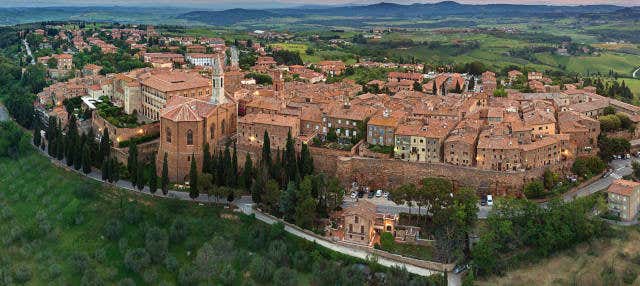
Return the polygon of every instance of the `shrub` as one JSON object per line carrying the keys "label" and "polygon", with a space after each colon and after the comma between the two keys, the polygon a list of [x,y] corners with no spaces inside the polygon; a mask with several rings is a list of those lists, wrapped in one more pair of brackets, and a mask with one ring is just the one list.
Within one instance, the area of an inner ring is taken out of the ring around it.
{"label": "shrub", "polygon": [[572,166],[572,172],[577,175],[584,178],[588,178],[596,174],[603,172],[606,167],[606,163],[599,158],[594,156],[590,156],[586,157],[582,157],[576,158]]}
{"label": "shrub", "polygon": [[145,248],[154,262],[162,262],[165,258],[168,252],[168,236],[165,230],[163,230],[157,227],[151,227],[147,232],[145,236]]}
{"label": "shrub", "polygon": [[283,265],[287,265],[289,260],[287,248],[286,244],[281,240],[275,240],[270,243],[268,249],[268,255],[271,260],[276,264],[281,266]]}
{"label": "shrub", "polygon": [[120,221],[116,219],[111,219],[105,224],[104,229],[104,235],[109,239],[114,241],[120,238],[121,235],[123,231],[123,227]]}
{"label": "shrub", "polygon": [[270,261],[266,259],[261,256],[257,255],[253,259],[249,267],[250,272],[252,277],[254,281],[263,283],[271,281],[273,274],[275,270],[275,265]]}
{"label": "shrub", "polygon": [[165,268],[170,272],[177,272],[179,269],[179,264],[177,260],[174,255],[171,255],[167,256],[164,262]]}
{"label": "shrub", "polygon": [[380,239],[380,246],[381,246],[383,250],[388,250],[393,248],[395,243],[393,235],[389,232],[383,232]]}
{"label": "shrub", "polygon": [[144,271],[143,276],[142,274],[144,282],[150,285],[155,283],[158,279],[158,273],[156,269],[152,268]]}
{"label": "shrub", "polygon": [[61,275],[62,273],[62,268],[59,264],[55,263],[54,263],[50,265],[48,271],[48,278],[51,279],[55,279]]}
{"label": "shrub", "polygon": [[280,267],[274,274],[273,280],[274,284],[274,285],[285,286],[293,286],[298,285],[297,277],[296,272],[286,267]]}
{"label": "shrub", "polygon": [[137,224],[141,221],[142,217],[142,215],[137,205],[135,204],[130,204],[126,207],[125,212],[125,221],[130,224],[134,224],[133,225]]}
{"label": "shrub", "polygon": [[197,273],[193,270],[191,265],[184,265],[184,266],[180,268],[178,275],[178,285],[185,285],[185,286],[198,284],[197,283],[198,279]]}
{"label": "shrub", "polygon": [[223,266],[222,270],[219,275],[220,283],[221,281],[223,285],[232,285],[236,279],[236,271],[234,270],[232,265],[228,264],[227,264]]}
{"label": "shrub", "polygon": [[69,259],[69,264],[71,265],[71,269],[77,273],[81,274],[85,272],[90,266],[90,259],[88,255],[86,253],[82,252],[76,252],[71,255]]}
{"label": "shrub", "polygon": [[540,180],[536,180],[527,184],[524,189],[525,196],[528,198],[538,198],[544,195],[544,193],[545,189],[543,184]]}
{"label": "shrub", "polygon": [[99,248],[94,251],[93,256],[94,260],[99,263],[104,263],[106,260],[106,252],[103,248]]}
{"label": "shrub", "polygon": [[311,260],[307,252],[303,251],[296,251],[292,258],[292,263],[294,268],[299,271],[304,272],[308,272],[310,269]]}
{"label": "shrub", "polygon": [[145,249],[141,248],[137,248],[132,250],[127,251],[124,258],[125,266],[129,269],[135,272],[140,273],[147,267],[150,265],[151,259],[149,255]]}
{"label": "shrub", "polygon": [[90,269],[84,273],[81,279],[80,284],[82,286],[99,286],[104,285],[104,282],[94,269]]}
{"label": "shrub", "polygon": [[187,235],[187,228],[186,224],[182,218],[177,218],[171,225],[169,232],[170,240],[175,243],[178,242],[183,241],[184,239]]}
{"label": "shrub", "polygon": [[30,268],[28,266],[21,264],[19,264],[14,268],[13,272],[13,276],[16,282],[23,284],[31,280],[32,276],[32,272]]}
{"label": "shrub", "polygon": [[637,272],[631,268],[629,267],[627,267],[624,271],[622,275],[622,279],[625,284],[633,284],[637,277]]}
{"label": "shrub", "polygon": [[118,282],[118,286],[136,286],[136,284],[134,280],[130,278],[124,278]]}

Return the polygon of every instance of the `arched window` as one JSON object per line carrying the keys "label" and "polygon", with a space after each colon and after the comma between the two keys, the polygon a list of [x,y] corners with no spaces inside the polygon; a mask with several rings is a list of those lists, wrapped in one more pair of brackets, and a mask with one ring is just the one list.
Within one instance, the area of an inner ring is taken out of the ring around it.
{"label": "arched window", "polygon": [[210,129],[210,139],[213,139],[215,135],[215,126],[212,124],[209,129]]}
{"label": "arched window", "polygon": [[222,135],[226,134],[226,121],[223,119],[221,123],[221,133]]}
{"label": "arched window", "polygon": [[171,143],[172,137],[171,129],[167,127],[166,130],[166,141],[169,143]]}
{"label": "arched window", "polygon": [[191,129],[190,128],[187,132],[186,136],[187,144],[188,145],[193,145],[193,133]]}

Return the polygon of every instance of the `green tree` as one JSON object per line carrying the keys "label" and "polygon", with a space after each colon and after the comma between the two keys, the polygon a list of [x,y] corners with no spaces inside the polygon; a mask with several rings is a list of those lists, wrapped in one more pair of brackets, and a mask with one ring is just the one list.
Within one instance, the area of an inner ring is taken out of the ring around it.
{"label": "green tree", "polygon": [[262,199],[263,203],[269,211],[271,213],[278,211],[278,202],[281,196],[281,192],[280,188],[278,184],[274,179],[269,179],[266,184],[264,195]]}
{"label": "green tree", "polygon": [[283,161],[284,166],[288,180],[292,180],[296,182],[300,181],[300,176],[298,172],[297,160],[296,159],[295,142],[292,136],[291,131],[289,131],[287,137],[285,152],[285,158]]}
{"label": "green tree", "polygon": [[168,155],[165,151],[164,155],[162,168],[161,181],[161,189],[163,194],[166,195],[168,194],[168,187],[169,183],[168,172]]}
{"label": "green tree", "polygon": [[271,154],[270,139],[267,131],[265,130],[263,137],[263,142],[261,158],[261,166],[266,169],[270,171],[272,166],[272,159]]}
{"label": "green tree", "polygon": [[137,185],[138,175],[138,157],[137,146],[134,142],[129,148],[127,163],[127,169],[130,181],[131,181],[132,185]]}
{"label": "green tree", "polygon": [[33,138],[33,144],[37,147],[41,145],[41,132],[40,125],[37,120],[36,123],[32,124],[34,125]]}
{"label": "green tree", "polygon": [[413,84],[413,90],[416,91],[421,92],[423,91],[421,83],[417,81],[416,80]]}
{"label": "green tree", "polygon": [[145,185],[146,185],[145,169],[145,164],[142,162],[137,162],[137,165],[135,169],[136,183],[135,183],[138,190],[142,191],[143,190]]}
{"label": "green tree", "polygon": [[155,153],[152,157],[151,162],[150,172],[149,183],[149,187],[150,193],[155,194],[156,190],[157,192],[158,182],[157,170]]}
{"label": "green tree", "polygon": [[535,180],[527,184],[524,189],[525,194],[527,198],[538,198],[544,195],[545,188],[543,183],[539,180]]}
{"label": "green tree", "polygon": [[58,62],[56,58],[54,57],[50,57],[47,62],[47,65],[49,69],[57,69]]}
{"label": "green tree", "polygon": [[97,157],[98,166],[101,166],[105,159],[110,158],[111,144],[111,142],[109,136],[109,132],[107,128],[104,128],[99,147],[98,158]]}
{"label": "green tree", "polygon": [[314,171],[313,160],[309,150],[309,146],[307,144],[303,143],[301,149],[300,160],[299,164],[300,170],[300,176],[304,176],[313,174]]}
{"label": "green tree", "polygon": [[287,188],[281,193],[279,203],[279,211],[282,215],[285,220],[289,221],[293,221],[295,214],[296,200],[296,196],[297,190],[294,182],[290,181],[287,185]]}
{"label": "green tree", "polygon": [[253,177],[254,177],[253,163],[250,155],[247,153],[245,157],[245,162],[242,175],[242,180],[243,178],[242,184],[244,188],[246,191],[250,191],[252,188]]}
{"label": "green tree", "polygon": [[232,180],[231,178],[232,185],[230,186],[234,187],[237,187],[238,183],[238,174],[239,176],[238,167],[238,159],[236,143],[234,141],[233,150],[233,151],[231,163],[231,174]]}
{"label": "green tree", "polygon": [[548,168],[546,168],[543,174],[544,187],[549,190],[552,189],[555,184],[556,178],[555,174]]}
{"label": "green tree", "polygon": [[211,156],[208,143],[205,143],[203,147],[203,163],[202,167],[203,173],[207,173],[211,172]]}
{"label": "green tree", "polygon": [[199,196],[198,183],[198,174],[195,156],[196,155],[192,154],[190,170],[189,177],[190,188],[189,195],[191,199],[195,199]]}
{"label": "green tree", "polygon": [[91,164],[92,160],[91,155],[91,151],[89,146],[90,145],[86,143],[83,147],[82,154],[82,167],[83,173],[87,174],[91,172]]}

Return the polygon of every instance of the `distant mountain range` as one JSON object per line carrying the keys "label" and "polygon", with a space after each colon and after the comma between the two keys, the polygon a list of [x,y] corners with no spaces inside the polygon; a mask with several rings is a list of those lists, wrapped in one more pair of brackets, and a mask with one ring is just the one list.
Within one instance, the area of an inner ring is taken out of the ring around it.
{"label": "distant mountain range", "polygon": [[555,6],[547,5],[530,5],[496,4],[477,5],[463,4],[451,1],[429,4],[412,4],[406,5],[382,2],[377,4],[356,6],[357,5],[333,7],[305,6],[294,8],[253,10],[249,9],[235,9],[219,11],[193,11],[178,16],[178,18],[192,21],[196,21],[212,25],[230,25],[245,21],[262,20],[270,18],[285,17],[302,18],[308,16],[333,16],[371,18],[389,18],[426,19],[435,17],[452,16],[493,17],[497,16],[516,17],[549,17],[570,15],[611,13],[625,8],[624,7],[612,5]]}
{"label": "distant mountain range", "polygon": [[[457,25],[465,25],[463,21],[473,21],[473,18],[485,18],[506,19],[516,17],[554,17],[575,16],[605,19],[640,19],[640,7],[631,8],[612,5],[594,5],[572,6],[494,4],[478,5],[462,4],[451,1],[429,4],[412,4],[406,5],[384,2],[368,5],[345,4],[340,6],[322,5],[307,5],[289,8],[209,10],[196,10],[186,7],[146,7],[102,6],[76,7],[42,7],[0,8],[0,25],[8,25],[31,22],[76,20],[93,21],[110,21],[128,23],[176,24],[185,25],[202,24],[220,26],[243,24],[238,26],[268,28],[283,18],[295,18],[292,28],[297,24],[310,24],[316,26],[364,27],[372,20],[378,22],[388,20],[441,20],[445,17],[458,16],[469,19],[457,20]],[[423,23],[419,25],[430,25]]]}

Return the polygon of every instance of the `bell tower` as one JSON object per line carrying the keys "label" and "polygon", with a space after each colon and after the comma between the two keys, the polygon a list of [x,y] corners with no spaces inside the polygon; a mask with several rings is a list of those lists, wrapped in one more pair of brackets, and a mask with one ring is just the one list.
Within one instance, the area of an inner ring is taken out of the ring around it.
{"label": "bell tower", "polygon": [[216,104],[222,104],[227,103],[227,99],[225,95],[224,82],[224,71],[221,62],[220,57],[218,57],[213,60],[212,67],[212,93],[211,97],[210,102]]}

